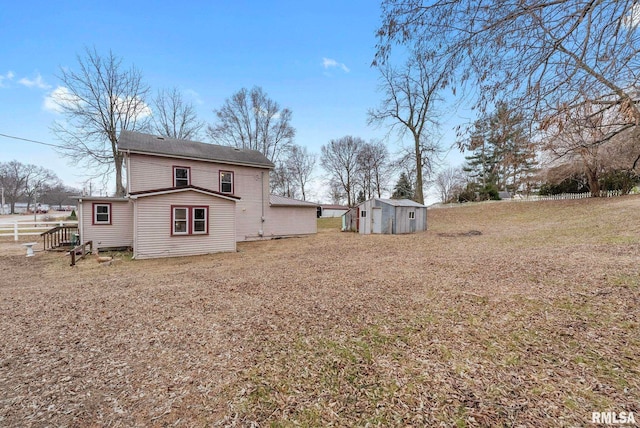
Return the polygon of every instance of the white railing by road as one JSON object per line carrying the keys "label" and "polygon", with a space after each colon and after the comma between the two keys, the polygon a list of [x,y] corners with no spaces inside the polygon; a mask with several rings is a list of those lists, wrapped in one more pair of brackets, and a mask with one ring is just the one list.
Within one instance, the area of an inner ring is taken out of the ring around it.
{"label": "white railing by road", "polygon": [[76,221],[68,221],[63,221],[15,221],[11,223],[0,224],[0,237],[9,236],[13,236],[15,241],[19,241],[19,236],[38,236],[42,233],[56,226],[73,226],[79,223]]}

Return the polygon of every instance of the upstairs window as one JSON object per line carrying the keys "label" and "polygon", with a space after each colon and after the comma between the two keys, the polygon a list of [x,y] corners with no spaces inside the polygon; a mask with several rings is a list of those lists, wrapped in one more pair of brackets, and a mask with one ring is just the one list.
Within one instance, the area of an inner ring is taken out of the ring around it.
{"label": "upstairs window", "polygon": [[190,167],[185,167],[173,166],[174,178],[174,187],[182,187],[190,185]]}
{"label": "upstairs window", "polygon": [[93,203],[93,225],[108,225],[112,224],[111,219],[111,208],[112,208],[110,203]]}
{"label": "upstairs window", "polygon": [[234,176],[233,172],[227,171],[220,171],[220,193],[234,194]]}
{"label": "upstairs window", "polygon": [[172,206],[172,235],[176,236],[185,235],[189,235],[208,234],[208,213],[209,207],[205,206]]}

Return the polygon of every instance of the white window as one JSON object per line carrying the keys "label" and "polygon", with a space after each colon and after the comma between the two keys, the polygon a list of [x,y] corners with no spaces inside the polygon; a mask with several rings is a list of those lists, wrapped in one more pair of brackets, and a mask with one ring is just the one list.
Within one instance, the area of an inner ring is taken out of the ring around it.
{"label": "white window", "polygon": [[189,235],[208,234],[208,207],[204,206],[172,206],[172,235]]}
{"label": "white window", "polygon": [[414,211],[410,211],[409,214],[409,219],[411,220],[415,219],[415,213]]}
{"label": "white window", "polygon": [[193,215],[193,227],[192,234],[205,234],[208,232],[207,223],[207,208],[201,207],[195,207],[192,209]]}
{"label": "white window", "polygon": [[220,171],[220,192],[223,193],[234,194],[234,184],[233,182],[234,176],[233,172],[227,171]]}
{"label": "white window", "polygon": [[174,235],[185,235],[189,233],[188,215],[189,209],[186,207],[173,207],[173,228],[172,230]]}
{"label": "white window", "polygon": [[93,225],[111,225],[111,203],[93,203]]}
{"label": "white window", "polygon": [[179,187],[188,186],[190,183],[190,167],[184,167],[174,166],[174,187]]}

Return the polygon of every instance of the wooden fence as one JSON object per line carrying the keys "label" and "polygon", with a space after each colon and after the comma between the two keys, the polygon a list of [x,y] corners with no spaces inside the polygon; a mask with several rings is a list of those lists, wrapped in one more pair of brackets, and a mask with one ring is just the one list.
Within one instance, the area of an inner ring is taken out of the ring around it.
{"label": "wooden fence", "polygon": [[78,226],[78,221],[26,221],[16,221],[12,223],[0,224],[0,237],[7,236],[14,236],[14,241],[18,241],[20,236],[38,236],[50,229],[57,226],[63,227],[64,226]]}

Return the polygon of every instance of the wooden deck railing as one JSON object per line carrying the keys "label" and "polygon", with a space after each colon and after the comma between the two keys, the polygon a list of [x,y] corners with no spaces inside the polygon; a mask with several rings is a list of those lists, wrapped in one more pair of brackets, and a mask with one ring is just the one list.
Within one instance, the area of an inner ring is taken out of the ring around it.
{"label": "wooden deck railing", "polygon": [[[92,254],[92,250],[93,246],[92,241],[88,241],[83,244],[75,246],[70,252],[71,260],[70,266],[75,266],[77,260],[79,260],[85,257],[89,254]],[[87,252],[87,245],[90,248]]]}
{"label": "wooden deck railing", "polygon": [[45,250],[52,250],[63,247],[69,248],[80,243],[75,240],[75,235],[77,235],[78,227],[77,225],[64,225],[62,226],[57,226],[47,231],[40,234],[43,238]]}

